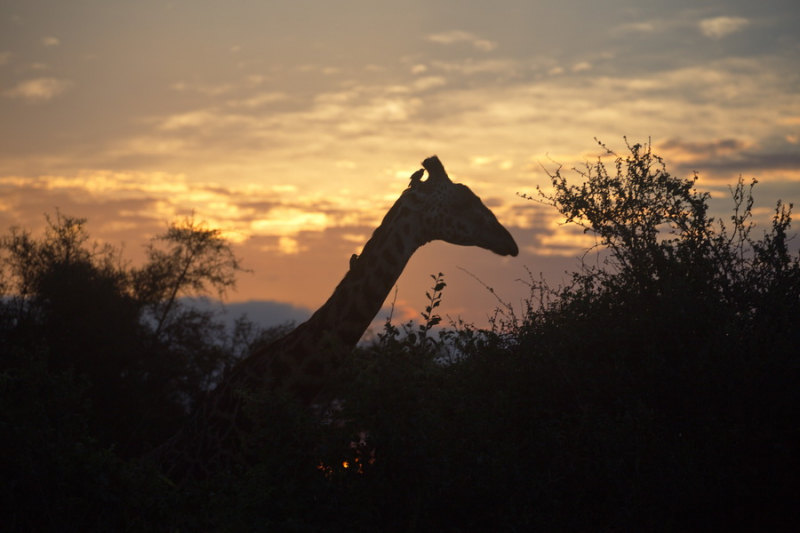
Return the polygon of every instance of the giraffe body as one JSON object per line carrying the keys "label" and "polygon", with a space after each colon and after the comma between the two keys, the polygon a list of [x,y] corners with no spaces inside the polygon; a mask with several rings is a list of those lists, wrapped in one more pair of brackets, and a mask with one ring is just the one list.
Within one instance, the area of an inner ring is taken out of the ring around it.
{"label": "giraffe body", "polygon": [[422,162],[430,177],[421,181],[424,169],[412,174],[410,185],[390,209],[360,254],[351,256],[349,270],[326,303],[306,321],[284,337],[257,349],[233,367],[180,431],[150,455],[161,465],[164,473],[174,479],[197,478],[247,459],[243,446],[250,425],[242,410],[242,392],[266,388],[283,390],[310,408],[330,386],[343,357],[353,349],[379,310],[413,253],[421,246],[433,240],[443,240],[454,244],[481,247],[502,255],[516,256],[519,250],[513,238],[492,213],[466,186],[451,182],[438,158],[434,156]]}

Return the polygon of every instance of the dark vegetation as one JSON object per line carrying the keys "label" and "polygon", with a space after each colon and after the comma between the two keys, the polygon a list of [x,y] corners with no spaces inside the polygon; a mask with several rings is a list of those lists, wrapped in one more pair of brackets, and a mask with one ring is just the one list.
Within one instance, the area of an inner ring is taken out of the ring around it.
{"label": "dark vegetation", "polygon": [[[321,425],[280,395],[261,391],[249,403],[260,448],[260,461],[247,471],[224,472],[198,486],[176,487],[136,457],[172,432],[215,379],[258,338],[275,334],[242,321],[233,333],[223,331],[214,315],[185,307],[179,297],[230,288],[241,266],[220,234],[188,220],[173,226],[149,248],[147,264],[138,269],[122,263],[117,250],[90,245],[83,220],[57,215],[41,239],[15,228],[2,240],[4,297],[0,311],[0,517],[4,531],[565,531],[787,530],[795,525],[800,445],[800,257],[790,250],[791,207],[778,203],[770,228],[752,227],[753,184],[732,187],[732,217],[723,221],[708,216],[708,196],[694,189],[695,179],[675,179],[647,146],[635,145],[609,169],[600,160],[580,174],[583,182],[573,186],[558,169],[552,177],[554,192],[531,199],[555,206],[566,218],[597,237],[598,244],[566,286],[554,288],[531,278],[526,309],[501,306],[489,331],[458,323],[437,331],[444,279],[436,275],[421,325],[388,325],[376,341],[355,351],[342,371],[343,423]],[[370,430],[366,445],[357,444],[360,429]]]}

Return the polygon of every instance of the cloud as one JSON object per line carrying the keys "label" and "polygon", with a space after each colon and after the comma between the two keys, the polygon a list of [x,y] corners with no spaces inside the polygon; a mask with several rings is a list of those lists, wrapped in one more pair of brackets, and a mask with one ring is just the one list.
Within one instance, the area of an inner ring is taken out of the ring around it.
{"label": "cloud", "polygon": [[263,92],[247,98],[235,100],[230,100],[225,104],[232,107],[257,108],[269,104],[285,100],[288,98],[286,94],[281,92]]}
{"label": "cloud", "polygon": [[217,96],[229,93],[233,91],[237,88],[237,85],[232,83],[228,83],[213,85],[195,84],[191,84],[181,81],[173,84],[169,87],[172,89],[179,92],[184,92],[188,91],[195,92],[208,96]]}
{"label": "cloud", "polygon": [[[793,117],[800,116],[800,105],[787,90],[792,81],[781,78],[782,62],[737,58],[708,62],[703,65],[624,75],[593,66],[597,76],[545,76],[547,64],[500,59],[469,62],[426,61],[428,72],[422,76],[409,75],[369,84],[350,82],[334,90],[320,90],[316,95],[294,94],[261,106],[247,107],[244,102],[261,99],[259,89],[219,105],[161,117],[139,143],[127,144],[126,162],[151,154],[155,165],[192,173],[192,181],[248,181],[268,186],[296,184],[298,193],[343,198],[343,188],[359,192],[352,197],[367,202],[352,209],[376,220],[381,215],[370,202],[380,192],[401,190],[420,158],[433,152],[442,156],[455,179],[463,178],[480,195],[502,195],[508,201],[523,183],[547,177],[528,169],[532,152],[540,151],[539,160],[547,162],[546,152],[569,168],[597,155],[591,140],[594,135],[624,151],[621,138],[625,134],[634,142],[646,142],[649,136],[672,169],[707,171],[700,163],[747,163],[736,154],[767,143],[768,136],[779,134],[780,138],[798,134]],[[729,182],[746,169],[743,165],[738,172],[703,174],[703,182]],[[496,84],[496,78],[518,72],[513,83]],[[338,214],[324,223],[344,223]],[[775,157],[784,166],[791,164],[789,157]],[[787,180],[784,172],[771,179]],[[794,144],[775,151],[789,152]],[[263,223],[258,229],[278,226]]]}
{"label": "cloud", "polygon": [[249,120],[248,117],[239,115],[222,113],[215,109],[203,109],[170,116],[162,121],[159,128],[167,131],[189,129],[203,130],[216,129],[233,125],[238,125]]}
{"label": "cloud", "polygon": [[691,159],[706,159],[724,156],[743,151],[752,145],[740,139],[729,138],[710,141],[686,141],[676,138],[665,140],[657,144],[657,150],[665,152],[669,152],[672,157],[682,160]]}
{"label": "cloud", "polygon": [[711,141],[686,141],[678,139],[670,139],[657,143],[656,149],[669,163],[702,171],[709,171],[728,174],[727,178],[737,173],[768,172],[778,171],[784,180],[795,181],[800,177],[800,153],[793,151],[791,146],[771,146],[768,151],[752,142],[741,139],[728,138]]}
{"label": "cloud", "polygon": [[704,162],[704,167],[708,169],[733,173],[737,172],[760,173],[765,172],[771,174],[775,171],[785,171],[780,173],[783,179],[791,181],[800,181],[800,154],[796,152],[779,151],[771,152],[759,152],[744,152],[734,157],[726,158]]}
{"label": "cloud", "polygon": [[0,52],[0,66],[2,66],[8,63],[11,56],[11,52]]}
{"label": "cloud", "polygon": [[[544,76],[549,63],[508,59],[445,63],[424,59],[429,71],[413,77],[407,70],[420,59],[403,64],[403,76],[389,76],[366,83],[351,79],[332,88],[321,85],[315,94],[292,92],[277,84],[275,93],[263,92],[264,87],[239,87],[212,106],[201,105],[139,123],[152,129],[107,144],[105,161],[85,164],[84,168],[120,168],[119,160],[129,167],[166,170],[167,174],[151,178],[134,176],[126,187],[93,177],[85,185],[74,182],[70,194],[79,199],[79,189],[95,198],[135,197],[154,201],[135,216],[169,220],[171,216],[194,209],[216,227],[224,228],[243,243],[261,239],[261,249],[273,254],[302,256],[315,246],[312,239],[330,228],[348,227],[351,234],[378,221],[424,156],[438,152],[455,180],[465,182],[482,197],[501,198],[496,209],[501,220],[522,229],[535,222],[502,206],[514,202],[514,191],[530,191],[534,183],[548,184],[545,174],[527,167],[533,152],[540,151],[539,160],[547,162],[546,151],[567,168],[598,152],[591,139],[595,135],[623,152],[622,134],[639,143],[651,136],[669,166],[685,163],[690,173],[699,162],[736,164],[746,161],[733,153],[749,149],[780,128],[787,136],[797,131],[798,103],[786,91],[780,63],[740,58],[629,76],[594,67],[597,76]],[[552,236],[528,241],[529,251],[552,256],[578,254],[572,236],[548,225],[542,232]],[[513,83],[496,84],[497,74],[519,73]],[[715,180],[734,181],[738,171],[722,176],[721,170]],[[783,166],[792,164],[791,158],[778,158]],[[109,147],[123,150],[109,157]],[[487,72],[485,79],[472,76],[477,72]],[[578,60],[564,61],[567,70]],[[291,184],[292,190],[275,189]]]}
{"label": "cloud", "polygon": [[[424,156],[438,152],[454,176],[469,184],[486,183],[478,194],[512,197],[523,181],[546,178],[527,169],[533,152],[549,153],[566,166],[579,165],[587,149],[593,160],[593,136],[620,147],[622,134],[634,141],[668,142],[667,164],[693,164],[710,154],[720,158],[724,150],[742,149],[730,143],[764,144],[765,135],[797,135],[797,125],[786,117],[800,117],[800,105],[788,90],[792,82],[781,75],[786,65],[776,60],[737,58],[628,76],[595,64],[592,76],[573,76],[569,69],[578,59],[564,63],[566,75],[546,77],[548,62],[505,58],[443,62],[426,58],[427,73],[413,76],[407,70],[420,59],[414,58],[399,67],[404,71],[398,76],[378,76],[369,82],[350,80],[332,87],[320,85],[316,93],[292,92],[283,85],[237,89],[236,98],[226,95],[213,105],[199,105],[139,122],[150,129],[112,141],[83,162],[83,168],[139,168],[189,174],[193,183],[261,183],[266,188],[293,183],[296,195],[343,197],[343,188],[355,192],[352,197],[367,204],[353,206],[353,212],[361,210],[375,220],[380,214],[370,202],[380,193],[392,195],[406,186],[408,176]],[[715,179],[735,180],[736,172],[725,177],[719,173]],[[513,83],[498,83],[497,79],[513,76]],[[491,164],[477,164],[491,155]],[[493,181],[505,191],[493,191]]]}
{"label": "cloud", "polygon": [[614,32],[619,32],[629,34],[649,34],[654,32],[657,26],[652,22],[636,22],[634,23],[629,23],[623,24],[614,28]]}
{"label": "cloud", "polygon": [[701,20],[699,24],[702,33],[707,37],[714,39],[720,39],[725,37],[742,29],[750,23],[748,19],[740,17],[736,17],[720,16],[721,17],[710,18]]}
{"label": "cloud", "polygon": [[59,39],[55,37],[50,36],[42,39],[42,44],[49,47],[52,46],[58,46],[61,44],[60,43]]}
{"label": "cloud", "polygon": [[[742,30],[752,22],[747,18],[731,16],[720,16],[701,19],[699,23],[693,13],[688,11],[679,11],[667,17],[637,22],[625,23],[612,27],[610,34],[627,38],[633,36],[645,36],[649,38],[655,38],[659,36],[684,34],[686,30],[696,31],[698,27],[702,34],[711,39],[721,39],[729,35]],[[662,41],[656,41],[660,46]]]}
{"label": "cloud", "polygon": [[571,71],[577,73],[577,72],[581,72],[589,70],[593,67],[592,66],[591,64],[587,62],[579,62],[577,63],[571,67]]}
{"label": "cloud", "polygon": [[4,92],[3,95],[12,98],[20,98],[25,100],[30,103],[37,103],[49,101],[66,91],[71,85],[71,81],[52,78],[39,78],[21,82],[15,87]]}
{"label": "cloud", "polygon": [[[332,228],[372,223],[373,214],[354,216],[351,210],[353,203],[346,198],[328,198],[323,195],[298,195],[295,188],[252,184],[234,186],[226,184],[190,182],[186,175],[160,172],[118,172],[96,170],[80,172],[73,176],[53,175],[34,177],[0,176],[0,193],[4,199],[0,209],[13,219],[23,210],[28,210],[31,197],[38,200],[58,198],[63,205],[116,205],[127,202],[138,207],[118,210],[105,216],[155,220],[169,220],[183,213],[195,212],[212,226],[220,228],[232,240],[239,242],[256,237],[268,237],[276,239],[273,249],[282,253],[297,253],[304,248],[295,240],[300,233],[319,232]],[[372,198],[368,203],[381,209],[389,206]]]}
{"label": "cloud", "polygon": [[439,76],[427,76],[422,78],[416,79],[411,85],[412,89],[416,91],[423,92],[433,88],[440,87],[446,85],[446,78]]}
{"label": "cloud", "polygon": [[264,150],[293,146],[294,151],[326,143],[331,139],[343,135],[368,135],[388,126],[412,121],[423,104],[422,94],[430,94],[447,83],[442,76],[412,77],[407,85],[351,85],[344,90],[324,91],[311,97],[291,96],[278,92],[259,93],[228,101],[222,105],[206,107],[147,120],[156,126],[156,130],[134,142],[129,140],[118,147],[119,155],[132,156],[150,154],[168,156],[169,150],[159,150],[161,146],[174,147],[173,157],[189,157],[193,151],[203,151],[198,157],[231,161],[235,153],[245,157],[256,157],[264,164]]}
{"label": "cloud", "polygon": [[450,45],[460,43],[470,43],[474,48],[486,52],[494,51],[498,46],[496,42],[479,38],[468,32],[457,30],[433,34],[427,36],[428,41],[444,45]]}
{"label": "cloud", "polygon": [[459,61],[433,61],[431,65],[446,72],[453,72],[469,76],[473,75],[488,74],[499,74],[509,76],[515,76],[519,71],[519,63],[513,60],[507,59],[480,60],[476,61],[468,59]]}
{"label": "cloud", "polygon": [[266,213],[254,215],[253,219],[249,223],[251,232],[255,234],[285,237],[295,234],[301,231],[320,231],[330,225],[327,214],[299,207],[276,207]]}

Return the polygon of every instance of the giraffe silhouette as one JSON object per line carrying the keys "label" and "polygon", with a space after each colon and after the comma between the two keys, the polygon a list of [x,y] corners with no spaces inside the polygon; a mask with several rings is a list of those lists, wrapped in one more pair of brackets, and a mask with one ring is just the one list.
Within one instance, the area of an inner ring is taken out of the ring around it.
{"label": "giraffe silhouette", "polygon": [[[247,462],[246,439],[252,424],[243,411],[244,392],[271,389],[282,391],[309,408],[331,399],[331,382],[343,359],[355,346],[381,307],[411,256],[420,246],[435,240],[466,246],[477,246],[504,256],[517,256],[518,248],[512,236],[498,221],[495,216],[467,186],[451,182],[437,156],[432,156],[422,163],[423,168],[413,173],[409,186],[390,209],[360,254],[350,257],[349,270],[326,303],[307,320],[287,335],[265,346],[255,348],[250,355],[238,362],[209,395],[179,432],[149,455],[172,481],[182,481],[190,478],[201,479],[220,469]],[[426,170],[429,178],[421,180]]]}

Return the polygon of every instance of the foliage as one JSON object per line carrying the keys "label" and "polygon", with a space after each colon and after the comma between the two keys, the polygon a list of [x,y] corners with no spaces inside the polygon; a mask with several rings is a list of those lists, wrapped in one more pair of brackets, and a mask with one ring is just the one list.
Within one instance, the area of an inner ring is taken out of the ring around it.
{"label": "foliage", "polygon": [[4,516],[21,529],[51,529],[65,521],[82,530],[92,524],[88,503],[109,506],[105,499],[119,500],[111,490],[114,476],[122,467],[119,459],[132,458],[169,437],[224,369],[263,333],[244,321],[229,335],[211,312],[200,312],[184,305],[178,297],[185,294],[202,294],[208,287],[219,292],[234,286],[235,274],[242,270],[227,241],[215,230],[208,230],[190,219],[171,225],[165,234],[156,238],[163,248],[148,247],[148,261],[138,270],[122,262],[120,250],[91,243],[84,219],[57,214],[48,218],[43,237],[38,238],[21,228],[13,228],[0,241],[0,285],[4,292],[0,301],[0,422],[2,457]]}
{"label": "foliage", "polygon": [[[41,242],[16,229],[4,242],[7,297],[3,302],[3,369],[0,375],[2,443],[18,460],[4,463],[3,501],[13,506],[11,530],[46,529],[196,531],[355,531],[790,530],[797,498],[800,388],[800,256],[791,250],[791,207],[778,202],[771,225],[759,235],[753,220],[755,182],[731,187],[731,220],[715,220],[708,212],[708,195],[695,189],[697,179],[673,178],[649,146],[632,145],[624,158],[612,153],[613,167],[601,159],[578,174],[581,182],[574,185],[560,167],[551,176],[553,188],[535,197],[597,237],[596,261],[585,260],[566,286],[553,288],[531,276],[522,312],[502,303],[487,331],[459,322],[439,331],[444,275],[435,276],[420,325],[387,323],[378,339],[353,351],[340,373],[342,403],[323,424],[278,392],[261,390],[248,399],[259,461],[244,471],[224,472],[194,486],[174,487],[126,455],[94,422],[93,372],[84,370],[77,352],[63,365],[64,351],[50,340],[65,338],[55,320],[58,290],[73,294],[70,282],[93,286],[94,306],[106,306],[91,319],[117,321],[141,349],[140,369],[151,352],[169,361],[140,374],[129,399],[161,390],[162,407],[188,404],[227,362],[258,336],[244,322],[236,339],[220,343],[212,319],[194,316],[177,301],[162,321],[168,301],[197,287],[188,281],[176,290],[188,251],[150,255],[161,266],[135,270],[123,266],[109,248],[90,247],[76,220],[60,219]],[[87,362],[112,352],[117,365],[127,361],[124,348],[98,334],[81,344]],[[233,274],[240,266],[222,251],[219,262]],[[62,283],[43,284],[41,272],[51,274]],[[132,307],[112,318],[99,316]],[[205,288],[220,289],[208,279]]]}
{"label": "foliage", "polygon": [[[148,262],[142,268],[133,271],[133,287],[138,299],[145,303],[145,308],[156,323],[156,337],[166,327],[174,316],[173,309],[178,303],[178,297],[205,294],[212,288],[220,297],[224,295],[227,289],[234,287],[237,272],[243,271],[240,260],[234,255],[229,242],[223,237],[220,230],[206,228],[203,224],[195,222],[193,215],[178,223],[172,223],[165,234],[156,237],[147,247]],[[167,249],[160,249],[156,243],[166,243]]]}

